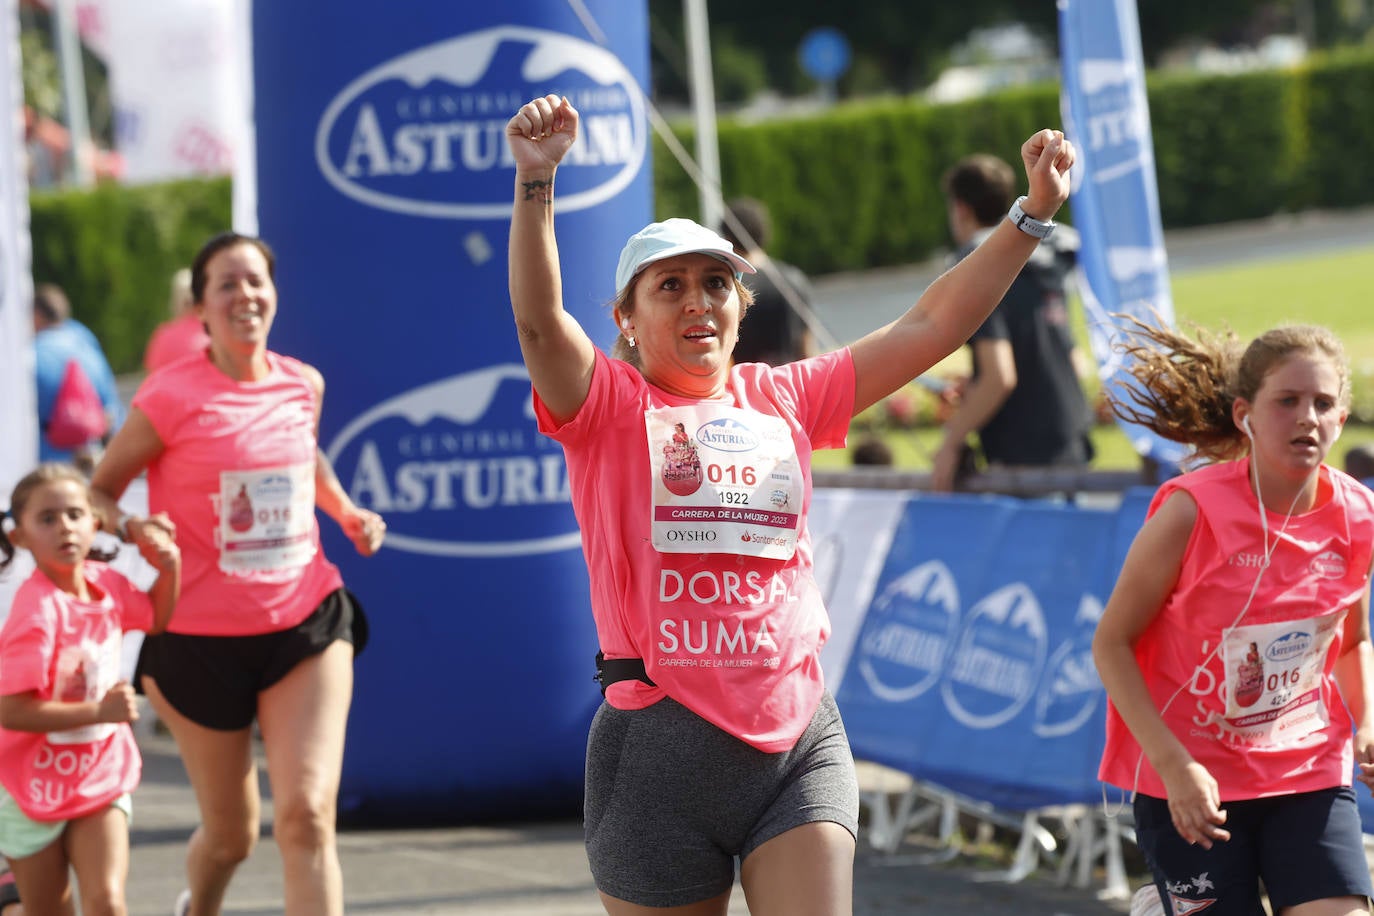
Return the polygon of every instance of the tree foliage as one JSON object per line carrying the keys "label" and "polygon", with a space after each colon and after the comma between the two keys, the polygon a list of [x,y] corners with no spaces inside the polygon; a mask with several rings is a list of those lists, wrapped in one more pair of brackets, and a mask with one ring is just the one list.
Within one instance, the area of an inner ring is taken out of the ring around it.
{"label": "tree foliage", "polygon": [[[60,62],[56,50],[53,17],[44,9],[34,6],[25,6],[21,8],[20,25],[21,71],[25,103],[44,116],[66,123]],[[113,143],[113,120],[106,65],[84,45],[80,45],[81,62],[87,106],[87,123],[92,136],[101,146],[110,147]]]}
{"label": "tree foliage", "polygon": [[[879,89],[906,93],[927,86],[949,62],[950,52],[976,29],[1021,22],[1057,48],[1057,9],[1054,0],[960,0],[956,2],[877,0],[840,4],[823,0],[708,0],[718,95],[722,101],[736,100],[751,81],[762,77],[767,86],[789,96],[815,88],[798,63],[798,48],[807,31],[822,25],[838,29],[850,40],[854,63],[838,87],[843,95],[870,94]],[[1215,44],[1224,47],[1252,44],[1273,32],[1300,32],[1321,48],[1364,39],[1373,24],[1374,3],[1354,4],[1342,0],[1137,0],[1142,46],[1148,64],[1154,64],[1167,50],[1190,42]],[[661,99],[685,100],[687,96],[683,48],[683,0],[648,0],[653,33],[652,51],[655,92]],[[736,74],[752,74],[742,83]]]}

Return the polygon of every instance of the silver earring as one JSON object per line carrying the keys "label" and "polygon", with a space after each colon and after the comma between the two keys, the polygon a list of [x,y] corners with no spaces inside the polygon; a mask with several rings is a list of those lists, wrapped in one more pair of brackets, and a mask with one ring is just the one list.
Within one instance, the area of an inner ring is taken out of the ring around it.
{"label": "silver earring", "polygon": [[637,345],[636,338],[632,335],[627,335],[627,340],[628,344],[631,348],[635,348]]}

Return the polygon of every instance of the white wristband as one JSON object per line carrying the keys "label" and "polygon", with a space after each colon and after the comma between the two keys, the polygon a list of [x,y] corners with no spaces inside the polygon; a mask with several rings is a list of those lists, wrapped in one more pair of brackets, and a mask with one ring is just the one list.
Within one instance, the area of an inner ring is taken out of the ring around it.
{"label": "white wristband", "polygon": [[1029,198],[1021,196],[1014,202],[1009,210],[1007,217],[1019,230],[1040,240],[1047,239],[1053,232],[1057,224],[1052,221],[1039,220],[1026,214],[1022,208],[1022,204]]}

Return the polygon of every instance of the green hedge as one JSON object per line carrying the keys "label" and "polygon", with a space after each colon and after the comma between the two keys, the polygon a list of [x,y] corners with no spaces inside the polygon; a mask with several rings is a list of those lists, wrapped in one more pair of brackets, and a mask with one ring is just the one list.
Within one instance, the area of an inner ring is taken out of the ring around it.
{"label": "green hedge", "polygon": [[[724,120],[718,127],[723,195],[755,195],[770,206],[775,226],[773,253],[814,273],[907,263],[927,257],[949,241],[938,183],[942,170],[968,152],[991,152],[1017,164],[1020,143],[1037,127],[1061,124],[1057,84],[1017,89],[957,105],[932,106],[916,100],[846,105],[807,119],[746,125]],[[1219,223],[1317,207],[1338,208],[1374,203],[1374,61],[1374,54],[1362,51],[1315,58],[1299,68],[1225,76],[1151,76],[1147,81],[1162,220],[1170,228]],[[697,192],[670,154],[656,141],[655,175],[658,217],[697,214]],[[692,148],[691,126],[678,130],[680,141]]]}
{"label": "green hedge", "polygon": [[139,370],[144,347],[153,328],[168,315],[171,274],[187,265],[206,238],[230,226],[230,183],[228,179],[201,181],[192,180],[133,187],[106,185],[87,192],[34,192],[30,197],[34,281],[61,284],[71,301],[73,314],[97,335],[115,372],[124,373]]}
{"label": "green hedge", "polygon": [[[957,105],[933,106],[910,99],[845,105],[813,117],[745,125],[724,119],[718,127],[723,194],[756,196],[770,205],[774,224],[773,253],[813,274],[909,263],[928,257],[949,241],[938,177],[957,158],[975,151],[990,151],[1016,164],[1021,142],[1036,128],[1061,123],[1057,84],[1015,89]],[[1374,204],[1374,53],[1363,51],[1316,58],[1299,68],[1231,76],[1151,76],[1147,82],[1162,219],[1167,228],[1211,224],[1311,208],[1334,208]],[[32,195],[35,281],[55,281],[68,289],[76,315],[97,332],[117,372],[137,370],[148,333],[165,317],[169,276],[187,262],[204,239],[230,224],[230,182],[220,180]],[[654,180],[658,216],[697,215],[697,191],[681,167],[655,137]],[[677,132],[685,148],[693,147],[690,127]]]}

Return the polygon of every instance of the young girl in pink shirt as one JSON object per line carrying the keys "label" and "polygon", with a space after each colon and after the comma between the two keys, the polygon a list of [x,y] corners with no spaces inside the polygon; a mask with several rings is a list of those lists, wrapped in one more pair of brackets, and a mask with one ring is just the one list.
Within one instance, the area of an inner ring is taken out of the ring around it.
{"label": "young girl in pink shirt", "polygon": [[1242,351],[1235,338],[1190,340],[1170,330],[1142,327],[1140,341],[1129,347],[1139,387],[1120,414],[1195,448],[1195,460],[1212,462],[1162,485],[1124,563],[1095,635],[1093,653],[1110,701],[1101,779],[1133,793],[1136,838],[1154,874],[1155,887],[1138,891],[1138,907],[1155,888],[1167,914],[1262,915],[1261,882],[1274,912],[1298,916],[1367,915],[1371,889],[1352,777],[1374,787],[1374,667],[1368,604],[1374,532],[1374,495],[1351,478],[1323,463],[1346,420],[1351,389],[1342,346],[1326,329],[1298,325],[1267,331]]}
{"label": "young girl in pink shirt", "polygon": [[73,467],[45,463],[17,484],[0,528],[0,571],[11,565],[18,547],[30,550],[37,568],[18,590],[0,633],[0,852],[7,858],[28,913],[68,913],[73,911],[69,869],[74,868],[86,912],[125,912],[130,794],[140,779],[141,758],[129,725],[138,716],[132,687],[119,677],[121,638],[126,629],[160,632],[167,624],[179,591],[180,555],[167,520],[153,517],[141,530],[137,548],[160,575],[146,595],[104,562],[110,556],[91,550],[98,522],[85,479]]}

